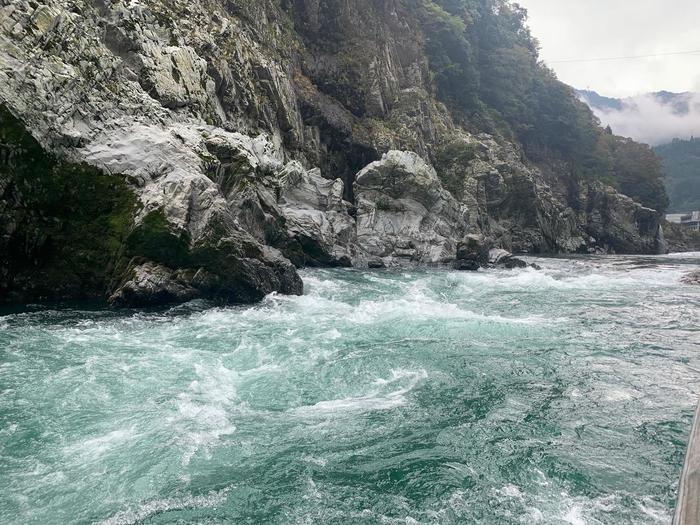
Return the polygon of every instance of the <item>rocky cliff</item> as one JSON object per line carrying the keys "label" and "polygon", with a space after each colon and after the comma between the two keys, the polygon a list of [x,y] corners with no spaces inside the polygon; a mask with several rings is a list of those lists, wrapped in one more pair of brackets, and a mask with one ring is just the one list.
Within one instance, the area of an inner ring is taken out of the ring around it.
{"label": "rocky cliff", "polygon": [[434,53],[434,21],[448,16],[440,6],[420,0],[256,0],[17,0],[0,6],[0,302],[106,297],[114,304],[138,306],[203,298],[235,302],[252,302],[271,292],[302,293],[302,283],[294,267],[447,263],[456,259],[458,242],[468,234],[482,234],[504,249],[521,252],[610,252],[655,253],[659,248],[659,213],[617,192],[604,177],[574,177],[571,162],[561,155],[535,156],[520,144],[517,134],[484,123],[485,110],[470,113],[454,101],[473,96],[467,84],[454,93],[443,86],[444,69]]}

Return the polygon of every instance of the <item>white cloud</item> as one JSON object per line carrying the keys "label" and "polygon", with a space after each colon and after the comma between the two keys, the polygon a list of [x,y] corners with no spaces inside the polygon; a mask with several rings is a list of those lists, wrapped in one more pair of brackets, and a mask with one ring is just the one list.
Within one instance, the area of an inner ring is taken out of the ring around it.
{"label": "white cloud", "polygon": [[621,110],[604,110],[593,108],[594,112],[604,125],[609,125],[616,134],[632,138],[638,141],[654,145],[669,143],[674,138],[688,138],[692,136],[700,137],[700,94],[688,94],[688,113],[680,113],[675,111],[672,105],[664,104],[652,95],[643,95],[623,100],[623,106]]}

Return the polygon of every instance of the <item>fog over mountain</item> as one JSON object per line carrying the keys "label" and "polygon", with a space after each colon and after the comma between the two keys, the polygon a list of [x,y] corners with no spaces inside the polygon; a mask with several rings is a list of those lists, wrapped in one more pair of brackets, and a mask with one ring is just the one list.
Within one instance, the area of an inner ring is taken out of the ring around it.
{"label": "fog over mountain", "polygon": [[622,99],[605,97],[593,91],[582,90],[577,92],[582,100],[587,103],[605,126],[609,125],[615,134],[625,136],[654,146],[671,142],[675,138],[687,139],[694,136],[700,136],[700,93],[673,93],[665,91],[650,93]]}

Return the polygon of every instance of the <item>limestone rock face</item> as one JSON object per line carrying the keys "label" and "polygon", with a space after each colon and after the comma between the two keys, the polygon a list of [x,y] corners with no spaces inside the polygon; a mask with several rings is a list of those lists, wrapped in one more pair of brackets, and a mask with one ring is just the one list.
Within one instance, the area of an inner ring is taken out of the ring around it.
{"label": "limestone rock face", "polygon": [[667,246],[667,250],[672,253],[683,252],[700,252],[700,231],[692,231],[685,228],[680,225],[664,221],[663,226],[664,240]]}
{"label": "limestone rock face", "polygon": [[286,226],[289,238],[298,245],[304,255],[303,265],[334,266],[350,266],[355,255],[356,235],[355,221],[350,215],[351,204],[343,199],[344,185],[340,178],[332,181],[323,178],[318,169],[306,171],[298,165],[287,166],[281,174],[281,183],[279,207],[286,220]]}
{"label": "limestone rock face", "polygon": [[592,248],[599,247],[607,253],[629,253],[638,252],[655,254],[659,252],[662,245],[660,218],[656,210],[644,207],[630,198],[601,183],[593,183],[588,186],[588,193],[581,197],[587,209],[586,233],[594,239]]}
{"label": "limestone rock face", "polygon": [[[23,1],[2,7],[0,42],[0,97],[10,118],[20,120],[43,148],[59,159],[86,164],[126,182],[135,199],[124,237],[113,242],[123,242],[123,249],[114,249],[113,260],[94,263],[108,266],[94,269],[92,273],[100,277],[73,285],[75,296],[108,294],[122,305],[132,298],[136,303],[195,296],[218,298],[236,302],[257,301],[269,292],[302,293],[302,284],[292,264],[275,250],[257,241],[237,220],[237,212],[227,203],[225,182],[211,177],[210,164],[215,157],[208,150],[234,150],[254,160],[255,169],[268,170],[267,164],[279,165],[279,147],[273,139],[251,137],[202,123],[202,116],[221,124],[227,117],[221,106],[207,61],[194,49],[202,43],[195,38],[186,43],[178,29],[161,26],[160,4],[68,2],[56,0],[44,5]],[[215,287],[194,286],[178,274],[179,270],[212,276]],[[148,262],[133,271],[127,261],[135,257]],[[30,196],[46,191],[38,185],[25,191]],[[38,298],[52,298],[51,289],[42,291]],[[115,292],[110,283],[129,282]],[[163,268],[176,273],[178,278],[166,278]],[[36,261],[39,267],[50,263],[45,259]]]}
{"label": "limestone rock face", "polygon": [[357,237],[358,249],[369,257],[380,257],[392,261],[403,260],[419,263],[433,263],[453,261],[456,256],[456,241],[468,231],[467,208],[456,200],[442,185],[434,169],[414,152],[390,151],[381,160],[370,164],[357,174],[354,190],[357,204]]}
{"label": "limestone rock face", "polygon": [[294,267],[455,263],[459,244],[468,235],[479,235],[512,252],[656,252],[660,245],[659,215],[595,181],[572,181],[562,166],[534,167],[517,144],[484,133],[476,134],[439,99],[417,20],[400,2],[331,0],[230,0],[224,3],[199,0],[16,0],[0,7],[0,301],[111,297],[119,305],[177,301],[195,297],[238,302],[256,301],[269,292],[302,293],[302,283]]}
{"label": "limestone rock face", "polygon": [[[435,161],[438,174],[446,185],[468,206],[470,223],[473,229],[493,239],[495,245],[517,253],[658,253],[662,247],[662,235],[659,212],[644,207],[600,182],[591,180],[577,180],[556,171],[545,172],[527,163],[516,145],[499,143],[492,136],[483,133],[476,136],[470,136],[460,133],[437,152]],[[554,166],[564,172],[565,166]]]}
{"label": "limestone rock face", "polygon": [[243,136],[230,137],[226,132],[212,130],[204,142],[209,157],[207,173],[217,184],[239,224],[262,244],[276,247],[297,266],[350,266],[354,252],[355,222],[349,214],[351,204],[343,200],[344,186],[341,180],[324,179],[318,169],[307,170],[297,161],[284,162],[281,152],[262,137],[253,139]]}

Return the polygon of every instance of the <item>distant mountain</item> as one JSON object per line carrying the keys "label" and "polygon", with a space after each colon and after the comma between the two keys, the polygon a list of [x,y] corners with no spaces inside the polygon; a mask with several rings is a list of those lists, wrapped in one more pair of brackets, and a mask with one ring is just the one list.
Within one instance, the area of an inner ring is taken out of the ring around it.
{"label": "distant mountain", "polygon": [[666,175],[666,185],[671,204],[669,208],[670,212],[683,212],[700,210],[700,138],[693,138],[689,140],[674,139],[670,144],[656,147],[655,151],[662,160]]}
{"label": "distant mountain", "polygon": [[593,110],[597,109],[603,111],[619,111],[623,109],[623,101],[620,99],[603,96],[594,91],[586,90],[576,90],[576,92],[582,100],[588,104]]}
{"label": "distant mountain", "polygon": [[677,93],[666,91],[653,92],[626,98],[615,98],[604,96],[594,91],[588,90],[576,90],[576,92],[582,100],[588,104],[592,109],[606,112],[617,111],[621,111],[626,108],[635,109],[639,110],[644,100],[650,99],[664,107],[676,115],[686,115],[690,113],[694,104],[700,102],[700,94],[691,92]]}
{"label": "distant mountain", "polygon": [[699,95],[698,93],[684,92],[686,93],[676,93],[665,91],[651,93],[652,97],[663,105],[671,108],[674,113],[678,115],[686,115],[690,113],[693,105]]}
{"label": "distant mountain", "polygon": [[577,93],[581,100],[588,104],[604,126],[611,126],[614,133],[653,145],[667,144],[675,138],[688,139],[693,136],[700,136],[700,93],[675,93],[667,91],[654,92],[626,98],[611,98],[589,90],[578,90]]}

